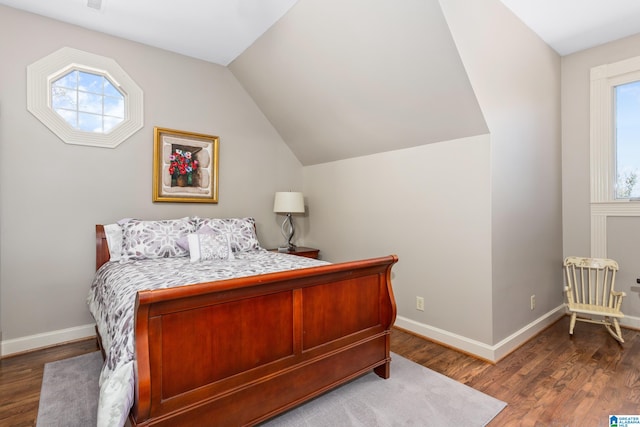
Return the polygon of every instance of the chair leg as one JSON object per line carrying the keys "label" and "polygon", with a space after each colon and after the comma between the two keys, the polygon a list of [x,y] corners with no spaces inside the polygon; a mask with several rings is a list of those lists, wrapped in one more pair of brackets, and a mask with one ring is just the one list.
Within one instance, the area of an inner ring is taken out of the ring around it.
{"label": "chair leg", "polygon": [[620,343],[624,343],[624,339],[623,341],[621,330],[618,319],[617,318],[613,318],[613,324],[615,328],[616,333],[614,336]]}
{"label": "chair leg", "polygon": [[[613,338],[614,337],[619,343],[623,343],[624,341],[622,337],[620,326],[617,318],[610,319],[609,317],[605,317],[602,323]],[[611,327],[613,324],[615,331]]]}
{"label": "chair leg", "polygon": [[577,313],[572,313],[571,316],[570,323],[570,327],[569,334],[572,335],[573,335],[574,328],[576,323]]}

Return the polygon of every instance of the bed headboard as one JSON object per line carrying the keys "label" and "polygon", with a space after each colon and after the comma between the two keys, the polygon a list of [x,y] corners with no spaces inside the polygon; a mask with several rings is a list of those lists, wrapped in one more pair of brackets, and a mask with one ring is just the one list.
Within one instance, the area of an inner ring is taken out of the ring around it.
{"label": "bed headboard", "polygon": [[110,255],[107,241],[106,236],[103,225],[97,223],[96,228],[96,271],[105,263],[109,261]]}

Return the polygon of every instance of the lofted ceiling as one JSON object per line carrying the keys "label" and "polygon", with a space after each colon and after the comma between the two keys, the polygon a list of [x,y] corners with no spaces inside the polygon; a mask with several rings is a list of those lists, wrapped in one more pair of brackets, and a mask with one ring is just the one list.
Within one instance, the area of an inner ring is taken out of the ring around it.
{"label": "lofted ceiling", "polygon": [[[0,4],[38,14],[83,27],[226,66],[239,55],[276,22],[299,0],[195,0],[167,1],[145,0],[0,0]],[[516,15],[562,56],[640,32],[640,0],[500,0]]]}
{"label": "lofted ceiling", "polygon": [[89,29],[149,45],[225,66],[238,56],[291,8],[298,0],[186,0],[174,1],[138,0],[0,0],[0,4],[41,15]]}
{"label": "lofted ceiling", "polygon": [[501,0],[507,7],[548,44],[562,56],[586,49],[635,34],[640,33],[640,1],[633,0]]}
{"label": "lofted ceiling", "polygon": [[[448,0],[195,0],[168,1],[146,0],[0,0],[0,4],[228,67],[304,166],[488,133],[486,123],[442,10]],[[640,0],[499,0],[562,56],[640,32]],[[501,6],[494,0],[485,0],[488,6]]]}

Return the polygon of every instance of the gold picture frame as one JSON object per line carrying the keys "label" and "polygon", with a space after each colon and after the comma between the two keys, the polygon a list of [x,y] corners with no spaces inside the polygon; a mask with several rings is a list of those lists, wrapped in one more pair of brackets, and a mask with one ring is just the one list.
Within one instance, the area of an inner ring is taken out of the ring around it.
{"label": "gold picture frame", "polygon": [[219,136],[215,136],[158,127],[154,127],[153,180],[153,202],[218,203]]}

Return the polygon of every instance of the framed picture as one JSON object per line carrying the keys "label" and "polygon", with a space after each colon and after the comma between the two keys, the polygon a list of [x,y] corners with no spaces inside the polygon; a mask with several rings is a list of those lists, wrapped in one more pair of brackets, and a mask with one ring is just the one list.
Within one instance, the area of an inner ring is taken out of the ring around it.
{"label": "framed picture", "polygon": [[218,189],[219,137],[197,133],[154,127],[154,156],[153,179],[153,202],[160,202],[218,203]]}

